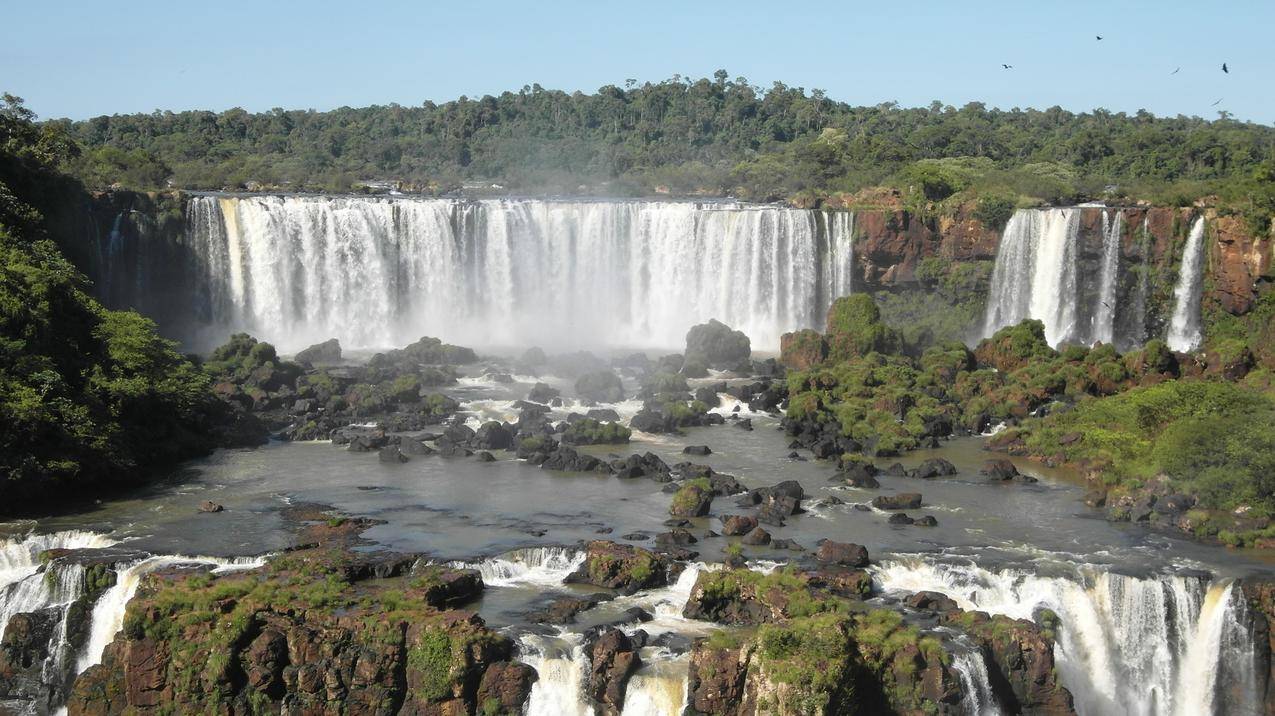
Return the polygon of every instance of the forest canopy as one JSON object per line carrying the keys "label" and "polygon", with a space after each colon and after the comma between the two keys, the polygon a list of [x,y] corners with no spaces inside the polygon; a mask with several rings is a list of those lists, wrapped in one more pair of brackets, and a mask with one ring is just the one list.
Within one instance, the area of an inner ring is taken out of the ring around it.
{"label": "forest canopy", "polygon": [[932,201],[975,190],[1014,198],[1057,203],[1108,194],[1182,204],[1213,193],[1234,204],[1270,202],[1269,186],[1275,173],[1275,128],[1229,118],[1157,117],[1149,113],[1071,112],[1060,108],[999,110],[977,103],[906,108],[890,103],[861,108],[830,99],[821,92],[777,83],[764,89],[720,70],[711,78],[674,77],[663,82],[604,86],[590,95],[527,86],[516,92],[408,107],[395,104],[321,112],[308,110],[158,112],[52,122],[85,148],[72,170],[92,186],[112,181],[136,188],[220,189],[248,184],[345,191],[366,180],[398,180],[434,192],[452,191],[466,182],[526,192],[641,194],[654,192],[729,194],[763,200],[844,193],[882,185],[915,191]]}

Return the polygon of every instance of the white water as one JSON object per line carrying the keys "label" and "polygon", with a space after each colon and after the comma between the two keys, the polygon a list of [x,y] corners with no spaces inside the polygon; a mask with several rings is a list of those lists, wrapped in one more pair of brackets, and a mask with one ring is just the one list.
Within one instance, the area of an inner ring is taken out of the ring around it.
{"label": "white water", "polygon": [[1205,230],[1204,217],[1198,217],[1193,224],[1183,251],[1178,279],[1174,291],[1174,308],[1168,332],[1167,343],[1170,349],[1182,352],[1194,350],[1202,340],[1201,325],[1201,291],[1203,275],[1203,242]]}
{"label": "white water", "polygon": [[642,657],[645,664],[632,675],[627,685],[626,694],[621,716],[675,716],[682,713],[687,701],[689,654],[673,657],[662,654],[652,655],[655,650],[643,649]]}
{"label": "white water", "polygon": [[1115,336],[1115,324],[1120,261],[1121,241],[1123,229],[1123,212],[1117,210],[1112,218],[1108,212],[1103,212],[1103,229],[1104,239],[1098,301],[1096,306],[1090,335],[1093,341],[1108,344],[1113,343]]}
{"label": "white water", "polygon": [[539,676],[531,691],[525,711],[526,716],[593,716],[594,712],[585,690],[589,661],[580,634],[564,631],[556,638],[530,634],[520,637],[521,660],[534,668]]}
{"label": "white water", "polygon": [[213,573],[259,568],[265,564],[265,557],[222,558],[173,556],[156,556],[126,565],[119,566],[116,570],[116,583],[101,595],[94,606],[90,623],[90,637],[76,664],[76,674],[100,662],[106,647],[122,628],[128,602],[132,599],[145,575],[162,568],[183,564],[194,565],[214,565]]}
{"label": "white water", "polygon": [[560,587],[566,577],[577,569],[583,562],[587,555],[584,551],[560,547],[537,547],[516,550],[474,563],[456,562],[451,566],[478,570],[486,586],[506,587],[523,585],[549,587]]}
{"label": "white water", "polygon": [[[975,609],[1030,620],[1040,608],[1050,609],[1060,617],[1055,656],[1062,683],[1072,691],[1079,714],[1127,714],[1168,715],[1212,713],[1220,705],[1215,688],[1223,672],[1232,683],[1255,683],[1252,640],[1230,637],[1224,650],[1222,636],[1242,622],[1230,581],[1207,583],[1202,579],[1176,576],[1141,578],[1084,570],[1072,578],[1039,576],[1035,571],[1011,570],[992,572],[973,565],[930,562],[917,558],[889,560],[872,569],[878,585],[886,591],[936,591],[949,595],[965,610]],[[1227,712],[1249,713],[1230,701]]]}
{"label": "white water", "polygon": [[1002,712],[997,702],[990,683],[986,662],[980,650],[972,650],[959,652],[954,655],[952,667],[960,679],[963,693],[962,705],[969,716],[999,716]]}
{"label": "white water", "polygon": [[1012,216],[1003,233],[993,273],[985,318],[984,335],[989,336],[1002,327],[1015,324],[1027,318],[1039,319],[1044,323],[1046,337],[1051,346],[1075,338],[1077,291],[1076,258],[1080,211],[1074,208],[1040,210],[1019,210]]}
{"label": "white water", "polygon": [[853,217],[847,214],[728,203],[496,200],[472,201],[302,196],[192,197],[187,214],[188,240],[196,259],[201,309],[218,327],[257,332],[291,351],[334,336],[349,348],[377,348],[402,344],[405,336],[436,335],[452,342],[475,345],[630,346],[681,348],[688,327],[713,317],[749,334],[755,348],[776,349],[782,332],[821,325],[831,300],[851,290]]}

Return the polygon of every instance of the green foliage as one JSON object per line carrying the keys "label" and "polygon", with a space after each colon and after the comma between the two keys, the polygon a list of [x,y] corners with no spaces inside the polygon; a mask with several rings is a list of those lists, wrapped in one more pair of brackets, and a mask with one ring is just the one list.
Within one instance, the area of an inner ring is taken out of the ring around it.
{"label": "green foliage", "polygon": [[773,681],[791,686],[794,692],[791,697],[795,703],[784,703],[786,713],[823,713],[828,715],[853,713],[854,695],[852,674],[857,664],[851,632],[852,620],[848,615],[837,613],[824,613],[796,619],[782,625],[770,624],[762,626],[758,633],[758,653],[763,671]]}
{"label": "green foliage", "polygon": [[836,299],[830,307],[827,322],[827,340],[829,344],[829,358],[833,360],[843,360],[850,357],[866,355],[873,352],[889,353],[898,350],[901,342],[897,333],[882,322],[879,309],[870,294],[858,293]]}
{"label": "green foliage", "polygon": [[[1062,456],[1066,460],[1103,466],[1103,478],[1116,487],[1136,487],[1158,475],[1167,475],[1174,490],[1197,495],[1203,508],[1229,510],[1241,505],[1250,507],[1254,516],[1275,516],[1275,399],[1228,382],[1176,380],[1134,389],[1115,396],[1080,402],[1075,409],[1025,423],[1017,436],[1033,453]],[[1082,439],[1062,446],[1063,435],[1080,434]]]}
{"label": "green foliage", "polygon": [[568,425],[561,438],[564,444],[573,445],[618,444],[627,443],[631,436],[631,430],[619,423],[611,422],[602,422],[589,418],[584,418]]}
{"label": "green foliage", "polygon": [[998,231],[1004,229],[1017,207],[1015,199],[1006,196],[993,194],[980,197],[972,215],[988,228]]}
{"label": "green foliage", "polygon": [[711,78],[676,77],[662,82],[605,86],[590,94],[548,90],[534,84],[515,92],[409,107],[391,105],[323,112],[274,110],[252,114],[241,109],[120,115],[44,125],[68,133],[92,151],[109,146],[123,155],[90,156],[79,171],[92,182],[120,179],[104,175],[112,167],[131,182],[154,183],[162,167],[171,167],[176,185],[210,190],[255,181],[301,188],[346,191],[359,179],[398,178],[441,193],[468,179],[492,180],[514,190],[575,191],[584,183],[600,193],[649,193],[653,190],[731,192],[757,199],[822,195],[886,183],[915,189],[922,200],[935,201],[962,190],[1063,202],[1101,194],[1106,184],[1118,184],[1116,195],[1222,194],[1227,201],[1265,218],[1271,214],[1272,128],[1223,117],[1212,122],[1196,117],[1157,118],[1148,113],[1071,113],[1058,108],[1001,111],[975,102],[958,108],[935,103],[923,108],[902,108],[893,103],[858,108],[830,100],[823,93],[777,84],[763,88],[721,72]]}
{"label": "green foliage", "polygon": [[451,695],[453,659],[453,647],[450,635],[442,628],[428,627],[422,631],[417,644],[409,648],[407,659],[408,667],[416,671],[419,677],[419,696],[427,701],[441,700]]}

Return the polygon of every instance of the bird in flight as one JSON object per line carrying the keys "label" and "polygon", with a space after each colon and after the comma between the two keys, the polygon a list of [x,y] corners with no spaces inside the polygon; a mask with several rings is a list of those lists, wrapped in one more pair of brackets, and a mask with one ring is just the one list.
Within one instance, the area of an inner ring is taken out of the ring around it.
{"label": "bird in flight", "polygon": [[1013,68],[1013,66],[1008,64],[1002,64],[1002,67],[1007,70]]}
{"label": "bird in flight", "polygon": [[1096,35],[1096,40],[1099,41],[1103,40],[1103,37],[1100,35]]}
{"label": "bird in flight", "polygon": [[1219,98],[1219,99],[1210,105],[1211,106],[1216,106],[1222,102],[1224,98]]}
{"label": "bird in flight", "polygon": [[1229,70],[1227,64],[1224,62],[1222,65],[1222,71],[1229,74]]}
{"label": "bird in flight", "polygon": [[1174,71],[1169,74],[1173,75],[1177,74],[1180,71],[1180,67],[1177,67]]}

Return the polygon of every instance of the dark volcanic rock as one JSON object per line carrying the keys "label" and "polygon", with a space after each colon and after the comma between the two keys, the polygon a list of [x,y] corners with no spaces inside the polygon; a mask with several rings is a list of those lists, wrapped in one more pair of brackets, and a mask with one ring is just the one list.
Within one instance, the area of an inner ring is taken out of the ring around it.
{"label": "dark volcanic rock", "polygon": [[771,535],[760,527],[756,527],[741,538],[741,542],[744,544],[757,546],[770,544],[771,540]]}
{"label": "dark volcanic rock", "polygon": [[722,534],[729,536],[739,536],[744,535],[756,528],[759,522],[756,517],[744,515],[722,515],[721,520],[723,525]]}
{"label": "dark volcanic rock", "polygon": [[603,707],[604,713],[613,716],[622,711],[628,679],[640,664],[638,649],[624,632],[615,628],[607,628],[599,634],[590,646],[590,671],[588,685],[589,695]]}
{"label": "dark volcanic rock", "polygon": [[890,515],[887,522],[892,525],[909,525],[914,524],[915,520],[903,512],[898,512]]}
{"label": "dark volcanic rock", "polygon": [[825,539],[818,547],[816,554],[816,559],[823,563],[856,568],[862,568],[869,565],[869,556],[866,548],[858,544],[837,542]]}
{"label": "dark volcanic rock", "polygon": [[914,509],[919,508],[922,502],[922,495],[919,493],[899,493],[894,495],[879,495],[871,501],[872,506],[882,510],[895,510]]}
{"label": "dark volcanic rock", "polygon": [[685,454],[697,456],[706,456],[712,453],[712,451],[707,445],[690,445],[683,448],[682,452]]}
{"label": "dark volcanic rock", "polygon": [[942,458],[932,458],[924,461],[916,468],[907,474],[911,477],[927,479],[940,476],[948,476],[957,474],[957,468],[950,462]]}
{"label": "dark volcanic rock", "polygon": [[713,318],[708,323],[694,326],[689,330],[686,339],[685,361],[699,363],[721,369],[732,369],[748,359],[751,353],[750,339],[741,331],[734,330]]}
{"label": "dark volcanic rock", "polygon": [[339,363],[342,358],[342,350],[338,339],[333,338],[318,344],[312,345],[296,354],[295,359],[298,363],[319,364],[326,364]]}
{"label": "dark volcanic rock", "polygon": [[616,590],[628,595],[640,590],[667,584],[669,563],[666,557],[635,546],[599,540],[588,543],[586,558],[579,568],[565,579],[570,583],[582,583]]}
{"label": "dark volcanic rock", "polygon": [[615,403],[624,399],[624,390],[621,380],[614,372],[607,370],[601,370],[583,375],[575,382],[575,389],[577,394],[586,399],[601,402]]}

